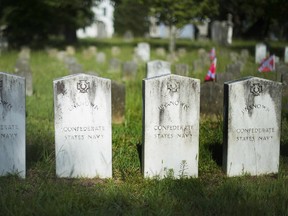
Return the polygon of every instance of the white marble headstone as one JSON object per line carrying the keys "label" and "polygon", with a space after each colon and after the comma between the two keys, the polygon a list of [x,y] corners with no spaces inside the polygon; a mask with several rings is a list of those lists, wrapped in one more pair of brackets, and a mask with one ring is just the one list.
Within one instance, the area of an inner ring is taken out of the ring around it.
{"label": "white marble headstone", "polygon": [[1,115],[0,130],[0,175],[17,174],[24,179],[26,175],[26,131],[25,106],[25,78],[23,77],[13,75],[0,72],[0,111]]}
{"label": "white marble headstone", "polygon": [[143,103],[144,107],[143,126],[143,167],[144,177],[156,177],[163,178],[171,175],[176,178],[185,177],[198,177],[199,143],[199,124],[200,102],[200,80],[174,75],[164,75],[162,76],[143,80]]}
{"label": "white marble headstone", "polygon": [[136,50],[137,57],[144,62],[146,62],[150,60],[150,45],[148,43],[142,42],[143,43],[138,43]]}
{"label": "white marble headstone", "polygon": [[257,44],[256,43],[255,50],[255,63],[261,63],[264,58],[266,58],[267,52],[267,48],[265,44],[261,43]]}
{"label": "white marble headstone", "polygon": [[281,108],[281,91],[282,87],[281,83],[259,78],[249,77],[238,80],[224,83],[224,134],[223,157],[223,168],[228,176],[237,176],[246,174],[257,175],[273,173],[277,173],[279,168],[280,146]]}
{"label": "white marble headstone", "polygon": [[153,60],[155,61],[151,61],[147,62],[147,73],[146,78],[149,78],[163,75],[170,74],[171,74],[171,63],[169,62],[164,61],[160,60]]}
{"label": "white marble headstone", "polygon": [[112,177],[112,144],[111,113],[111,81],[106,79],[91,75],[83,74],[77,74],[54,80],[54,102],[55,122],[56,168],[56,173],[58,177],[67,177],[72,178],[81,177],[94,178],[92,177],[107,178]]}
{"label": "white marble headstone", "polygon": [[288,63],[288,46],[285,47],[284,56],[284,62],[287,63]]}

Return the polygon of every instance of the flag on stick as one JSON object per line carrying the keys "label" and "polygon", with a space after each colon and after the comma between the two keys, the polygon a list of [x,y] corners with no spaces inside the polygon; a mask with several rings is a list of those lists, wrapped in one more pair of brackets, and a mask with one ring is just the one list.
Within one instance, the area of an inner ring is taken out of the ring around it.
{"label": "flag on stick", "polygon": [[275,71],[275,55],[271,55],[271,56],[266,58],[260,63],[260,67],[258,69],[259,72],[268,72]]}
{"label": "flag on stick", "polygon": [[207,74],[206,74],[204,82],[205,81],[214,81],[216,76],[216,68],[217,58],[215,57],[212,62],[209,69]]}

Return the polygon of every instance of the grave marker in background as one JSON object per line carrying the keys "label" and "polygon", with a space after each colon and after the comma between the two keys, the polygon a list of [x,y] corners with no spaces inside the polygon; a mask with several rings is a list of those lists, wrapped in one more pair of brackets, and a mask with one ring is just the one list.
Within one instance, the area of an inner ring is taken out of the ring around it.
{"label": "grave marker in background", "polygon": [[1,119],[0,128],[0,175],[17,174],[24,179],[26,175],[26,131],[25,106],[25,79],[22,77],[4,73],[0,72],[0,91],[1,95],[0,106]]}
{"label": "grave marker in background", "polygon": [[93,177],[108,178],[112,177],[112,166],[111,109],[111,81],[106,79],[91,75],[81,74],[67,76],[54,81],[54,101],[55,123],[55,131],[56,173],[58,177],[70,177],[68,178],[80,177],[95,178]]}
{"label": "grave marker in background", "polygon": [[176,64],[175,67],[175,74],[183,76],[189,76],[189,66],[186,64]]}
{"label": "grave marker in background", "polygon": [[281,83],[259,78],[249,77],[239,80],[228,82],[224,84],[224,128],[223,167],[228,176],[237,176],[246,174],[255,175],[274,173],[278,173],[280,152],[281,110]]}
{"label": "grave marker in background", "polygon": [[164,75],[159,77],[151,78],[143,80],[143,102],[144,106],[143,127],[143,167],[144,177],[158,177],[163,178],[171,175],[176,178],[185,177],[198,177],[199,143],[199,123],[200,101],[200,80],[174,75]]}
{"label": "grave marker in background", "polygon": [[163,75],[170,74],[171,74],[171,63],[169,62],[164,61],[160,60],[155,60],[147,63],[147,71],[146,78],[149,78]]}
{"label": "grave marker in background", "polygon": [[124,62],[122,66],[122,76],[123,80],[126,80],[135,79],[137,75],[138,66],[136,62],[132,61],[126,61],[128,62]]}
{"label": "grave marker in background", "polygon": [[139,60],[145,62],[149,61],[150,59],[150,45],[148,43],[142,42],[143,43],[138,43],[138,44],[135,50],[136,51],[136,55]]}
{"label": "grave marker in background", "polygon": [[266,45],[262,43],[258,43],[257,45],[256,43],[255,50],[255,63],[259,63],[262,62],[263,59],[266,58],[267,53],[267,49]]}
{"label": "grave marker in background", "polygon": [[32,96],[33,94],[33,87],[32,74],[28,58],[18,58],[16,62],[15,67],[14,69],[16,74],[20,76],[25,77],[26,83],[26,89],[25,91],[27,96]]}
{"label": "grave marker in background", "polygon": [[214,115],[212,114],[221,115],[222,117],[223,111],[223,84],[219,84],[218,82],[205,82],[201,84],[201,89],[200,93],[201,95],[200,106],[200,110],[201,114]]}
{"label": "grave marker in background", "polygon": [[124,122],[125,118],[125,91],[125,85],[123,84],[112,81],[112,118],[112,122],[116,124],[120,124]]}
{"label": "grave marker in background", "polygon": [[113,72],[115,72],[120,71],[121,67],[121,61],[119,59],[115,58],[111,58],[109,62],[109,70]]}
{"label": "grave marker in background", "polygon": [[106,61],[106,54],[103,52],[97,52],[96,57],[96,62],[99,63],[105,63]]}
{"label": "grave marker in background", "polygon": [[284,62],[287,63],[288,63],[288,47],[285,47],[284,56]]}

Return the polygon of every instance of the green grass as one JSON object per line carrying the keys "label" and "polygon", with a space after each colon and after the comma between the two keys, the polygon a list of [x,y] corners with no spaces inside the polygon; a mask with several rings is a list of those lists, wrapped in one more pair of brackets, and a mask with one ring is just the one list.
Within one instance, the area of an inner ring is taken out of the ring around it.
{"label": "green grass", "polygon": [[[144,179],[141,173],[141,166],[139,154],[142,138],[142,79],[145,75],[145,65],[139,65],[137,79],[125,82],[126,86],[126,111],[125,122],[120,125],[113,125],[113,178],[105,180],[97,179],[62,179],[56,178],[55,171],[53,95],[52,80],[69,74],[67,68],[60,62],[50,57],[42,50],[32,51],[30,63],[33,75],[33,96],[27,98],[26,104],[27,126],[27,176],[25,180],[19,179],[15,174],[0,178],[0,215],[119,215],[284,215],[288,215],[288,119],[282,118],[281,153],[279,175],[253,177],[248,175],[240,177],[229,178],[225,176],[221,168],[222,152],[222,129],[223,125],[221,116],[201,116],[200,129],[200,145],[199,178],[183,178],[176,180],[170,177],[162,180],[156,179]],[[130,60],[134,46],[140,39],[132,43],[125,43],[119,38],[110,41],[102,41],[87,40],[78,46],[76,57],[86,70],[94,70],[101,76],[121,82],[121,73],[109,73],[107,64],[98,64],[92,59],[84,59],[81,54],[82,50],[89,45],[96,45],[99,51],[105,51],[108,60],[111,56],[110,47],[114,45],[120,46],[123,53],[119,58],[123,61]],[[250,42],[236,41],[232,47],[224,47],[216,46],[217,53],[222,53],[218,57],[219,64],[217,68],[220,72],[224,72],[226,64],[230,63],[227,52],[231,50],[238,52],[242,46],[251,50],[243,75],[264,76],[257,73],[257,65],[254,64],[253,49],[256,42]],[[197,57],[197,50],[202,47],[208,51],[214,44],[207,42],[193,42],[184,40],[179,42],[178,47],[187,47],[187,54],[178,61],[186,63],[192,68],[192,60]],[[0,71],[13,73],[17,55],[17,51],[13,50],[3,53],[0,57]],[[152,48],[152,59],[156,58],[154,47],[167,47],[167,41],[151,40]],[[202,81],[207,71],[193,75]],[[268,74],[264,77],[274,79],[273,75]],[[280,45],[276,43],[275,47],[279,49]]]}

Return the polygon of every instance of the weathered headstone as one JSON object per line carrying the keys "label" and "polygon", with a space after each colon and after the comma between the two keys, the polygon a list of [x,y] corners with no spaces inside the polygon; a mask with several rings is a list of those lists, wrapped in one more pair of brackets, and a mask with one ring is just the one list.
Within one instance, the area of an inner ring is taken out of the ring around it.
{"label": "weathered headstone", "polygon": [[165,48],[161,47],[157,48],[156,48],[155,52],[158,57],[165,57],[166,56],[166,52]]}
{"label": "weathered headstone", "polygon": [[91,75],[83,74],[77,74],[64,77],[53,81],[54,89],[55,135],[56,169],[57,177],[67,177],[71,178],[82,177],[92,178],[97,177],[104,178],[108,178],[112,177],[112,156],[111,101],[111,81],[106,79]]}
{"label": "weathered headstone", "polygon": [[176,178],[185,177],[198,177],[199,143],[199,123],[200,101],[200,80],[174,75],[164,75],[159,77],[143,79],[143,102],[144,106],[143,127],[143,167],[144,177],[158,177],[162,178],[167,176],[171,176]]}
{"label": "weathered headstone", "polygon": [[46,51],[49,57],[54,58],[56,58],[58,53],[58,49],[54,48],[47,48]]}
{"label": "weathered headstone", "polygon": [[179,57],[183,57],[187,54],[187,50],[184,48],[179,48],[177,51],[177,53]]}
{"label": "weathered headstone", "polygon": [[147,62],[147,71],[146,78],[149,78],[163,75],[170,74],[171,74],[171,63],[165,61],[159,60],[153,60],[155,61],[151,61]]}
{"label": "weathered headstone", "polygon": [[216,20],[212,22],[211,27],[211,38],[213,42],[216,42],[221,44],[226,45],[232,44],[233,28],[232,18],[231,14],[228,14],[228,19],[227,21],[223,21],[221,22]]}
{"label": "weathered headstone", "polygon": [[136,62],[132,61],[126,61],[128,62],[124,62],[122,66],[122,76],[123,80],[128,80],[135,79],[137,75],[138,66]]}
{"label": "weathered headstone", "polygon": [[33,89],[32,74],[29,62],[29,59],[23,58],[18,58],[15,65],[15,73],[20,76],[25,77],[26,81],[26,91],[25,91],[27,96],[32,96],[33,94]]}
{"label": "weathered headstone", "polygon": [[175,67],[175,74],[178,75],[185,76],[189,76],[189,65],[185,64],[176,64]]}
{"label": "weathered headstone", "polygon": [[73,74],[84,73],[83,66],[77,62],[73,63],[72,63],[68,65],[67,65],[69,73],[69,74]]}
{"label": "weathered headstone", "polygon": [[228,176],[237,176],[246,174],[255,175],[260,175],[264,174],[277,173],[279,168],[280,146],[281,116],[281,83],[259,78],[250,77],[239,80],[228,82],[224,84],[224,129],[223,168]]}
{"label": "weathered headstone", "polygon": [[217,73],[216,76],[216,82],[222,85],[225,83],[223,82],[226,82],[234,80],[237,78],[238,78],[239,75],[237,74],[232,73],[234,72],[225,72],[223,73]]}
{"label": "weathered headstone", "polygon": [[120,71],[121,67],[121,62],[120,60],[116,58],[112,58],[111,60],[110,58],[109,65],[109,70],[113,72],[118,71]]}
{"label": "weathered headstone", "polygon": [[211,40],[214,42],[221,43],[222,39],[223,32],[221,22],[217,20],[216,20],[212,22],[211,27]]}
{"label": "weathered headstone", "polygon": [[70,56],[66,56],[64,59],[64,64],[65,62],[67,69],[68,67],[69,74],[73,74],[84,73],[84,71],[82,65],[78,63],[77,59],[74,57]]}
{"label": "weathered headstone", "polygon": [[206,82],[201,84],[201,92],[200,90],[201,95],[200,106],[200,110],[201,114],[212,115],[222,115],[223,113],[223,84],[220,84],[216,82]]}
{"label": "weathered headstone", "polygon": [[63,51],[58,51],[57,55],[57,59],[62,62],[64,61],[67,56],[67,53],[66,52],[62,50]]}
{"label": "weathered headstone", "polygon": [[150,45],[148,43],[142,42],[143,43],[138,43],[137,47],[135,51],[136,51],[136,55],[140,61],[146,62],[150,60]]}
{"label": "weathered headstone", "polygon": [[124,41],[126,42],[130,42],[134,40],[134,36],[132,31],[129,30],[125,32],[123,36]]}
{"label": "weathered headstone", "polygon": [[90,59],[96,56],[97,51],[97,47],[95,46],[89,46],[89,47],[83,50],[82,53],[83,57],[86,59]]}
{"label": "weathered headstone", "polygon": [[22,47],[20,52],[19,53],[18,57],[21,59],[29,60],[30,58],[30,52],[31,52],[29,47],[23,46],[25,47]]}
{"label": "weathered headstone", "polygon": [[26,130],[25,107],[25,78],[17,76],[0,72],[0,91],[1,95],[0,106],[1,119],[0,128],[0,174],[1,176],[9,174],[17,174],[24,179],[26,175]]}
{"label": "weathered headstone", "polygon": [[121,53],[121,49],[117,46],[113,46],[111,49],[111,55],[115,57],[115,56],[119,56]]}
{"label": "weathered headstone", "polygon": [[229,13],[227,16],[227,22],[225,22],[225,38],[226,36],[224,43],[227,44],[231,45],[232,43],[233,33],[233,29],[232,14]]}
{"label": "weathered headstone", "polygon": [[88,50],[92,55],[96,55],[97,51],[97,47],[95,46],[90,46],[89,45]]}
{"label": "weathered headstone", "polygon": [[239,54],[236,52],[231,52],[229,53],[230,59],[233,63],[238,61],[239,59]]}
{"label": "weathered headstone", "polygon": [[255,50],[255,63],[259,63],[265,58],[266,58],[267,53],[267,49],[266,45],[262,43],[258,43],[257,45],[256,43]]}
{"label": "weathered headstone", "polygon": [[166,60],[169,62],[173,62],[171,63],[179,61],[179,59],[175,52],[174,53],[170,53],[166,56]]}
{"label": "weathered headstone", "polygon": [[226,67],[226,72],[231,73],[237,75],[239,75],[243,69],[244,65],[240,63],[242,62],[239,61],[231,64],[228,64]]}
{"label": "weathered headstone", "polygon": [[248,60],[250,53],[249,55],[249,50],[247,49],[242,49],[241,52],[240,57],[241,55],[241,60],[245,62],[246,61]]}
{"label": "weathered headstone", "polygon": [[125,118],[125,85],[123,84],[112,81],[112,122],[116,124],[120,124],[124,122]]}
{"label": "weathered headstone", "polygon": [[70,45],[71,46],[67,46],[66,49],[66,51],[67,55],[72,56],[74,56],[76,53],[76,51],[74,47]]}
{"label": "weathered headstone", "polygon": [[96,55],[96,59],[97,63],[105,63],[106,61],[106,54],[103,52],[98,52]]}
{"label": "weathered headstone", "polygon": [[0,31],[0,57],[2,53],[2,52],[7,50],[9,45],[7,38],[3,36],[2,31],[1,33],[1,28]]}
{"label": "weathered headstone", "polygon": [[284,56],[284,62],[287,63],[288,63],[288,47],[285,47]]}
{"label": "weathered headstone", "polygon": [[282,111],[285,116],[288,116],[288,71],[286,67],[285,73],[281,73],[280,75],[281,75],[282,89]]}

